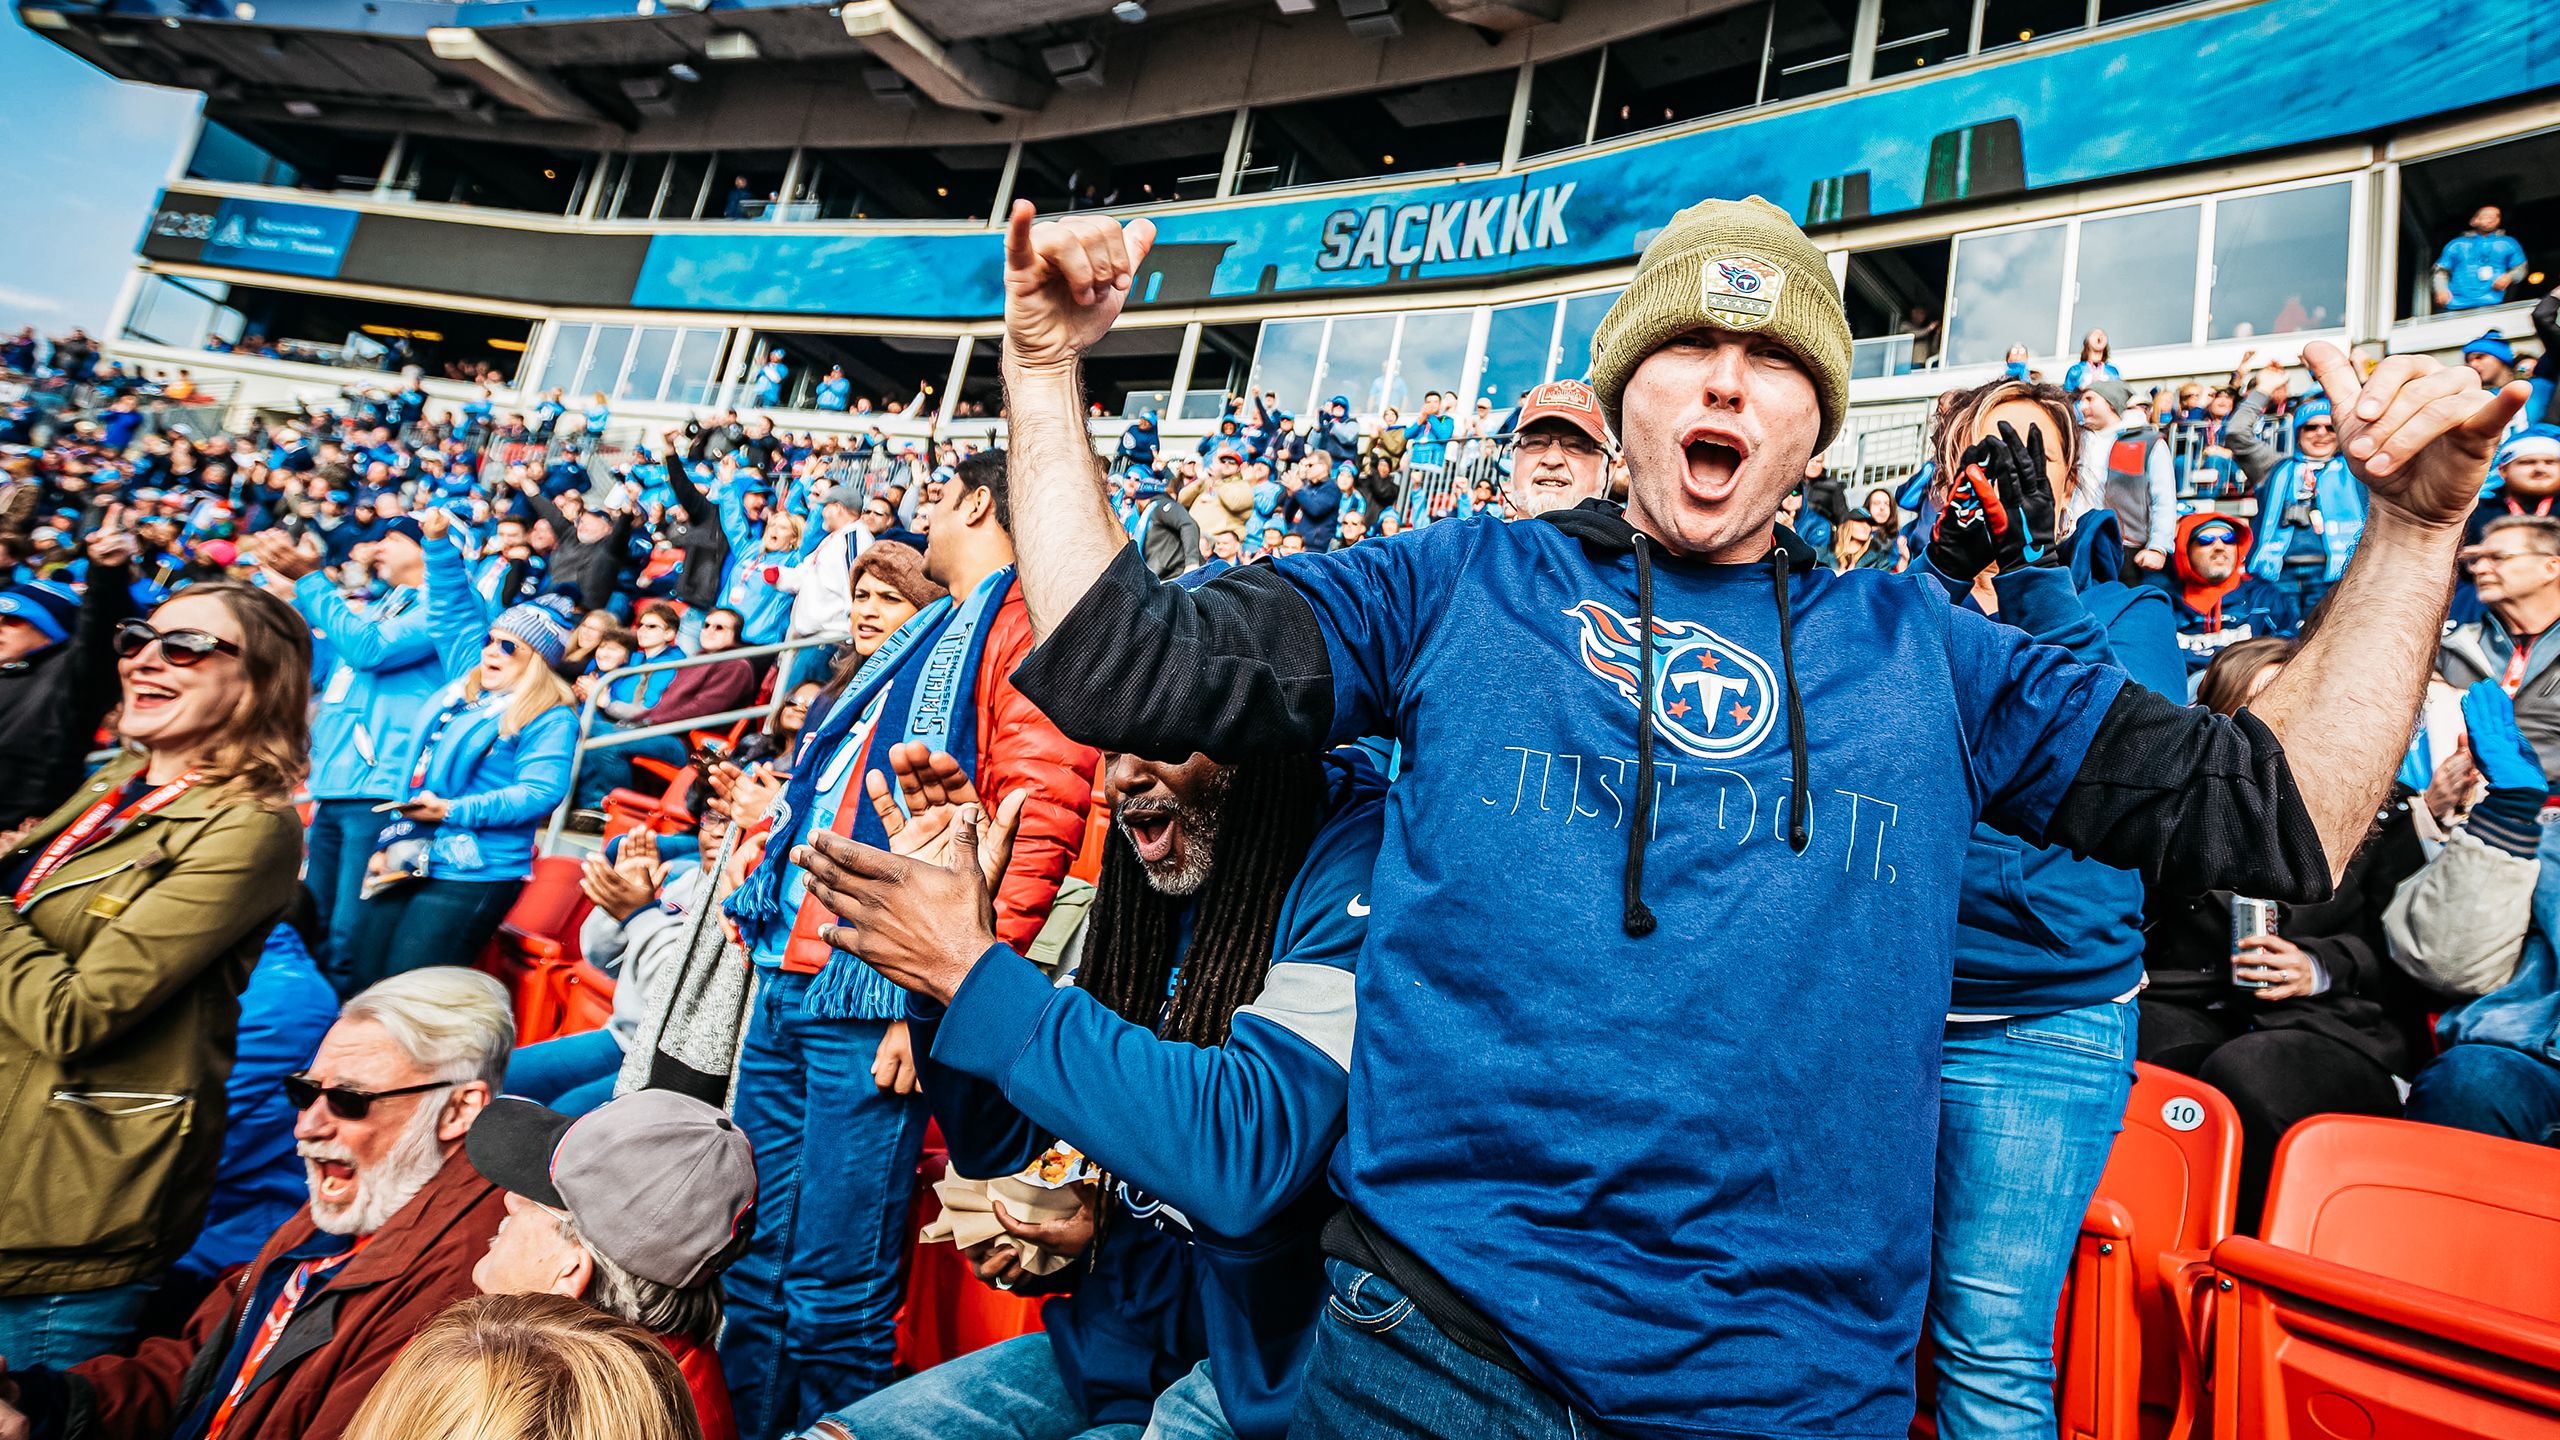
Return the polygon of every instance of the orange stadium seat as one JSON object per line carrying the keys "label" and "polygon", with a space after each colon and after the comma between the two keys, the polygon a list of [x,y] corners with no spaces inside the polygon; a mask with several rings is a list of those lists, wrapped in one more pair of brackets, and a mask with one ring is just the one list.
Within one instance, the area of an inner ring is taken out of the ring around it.
{"label": "orange stadium seat", "polygon": [[583,859],[574,856],[545,856],[535,859],[533,873],[478,964],[505,984],[515,1008],[519,1044],[535,1043],[558,1033],[562,995],[557,973],[579,962],[577,931],[591,905],[579,885]]}
{"label": "orange stadium seat", "polygon": [[2545,1147],[2405,1121],[2326,1115],[2295,1126],[2275,1155],[2261,1239],[2233,1237],[2216,1246],[2215,1434],[2261,1440],[2376,1437],[2380,1440],[2542,1440],[2560,1436],[2560,1155]]}

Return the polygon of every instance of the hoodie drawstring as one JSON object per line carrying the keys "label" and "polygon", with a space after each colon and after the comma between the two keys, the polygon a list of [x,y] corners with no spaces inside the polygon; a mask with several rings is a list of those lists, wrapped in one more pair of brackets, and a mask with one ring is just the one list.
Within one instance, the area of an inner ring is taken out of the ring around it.
{"label": "hoodie drawstring", "polygon": [[1654,622],[1650,542],[1639,532],[1632,537],[1636,567],[1640,669],[1637,738],[1637,791],[1623,876],[1622,927],[1627,936],[1641,938],[1656,929],[1657,920],[1642,898],[1643,869],[1653,816],[1656,675],[1654,657]]}
{"label": "hoodie drawstring", "polygon": [[[1792,649],[1791,597],[1789,583],[1790,561],[1785,545],[1772,548],[1771,556],[1782,665],[1784,675],[1791,768],[1788,839],[1791,849],[1800,856],[1810,842],[1806,816],[1809,803],[1808,760],[1804,721]],[[1639,564],[1639,589],[1642,596],[1644,572]]]}

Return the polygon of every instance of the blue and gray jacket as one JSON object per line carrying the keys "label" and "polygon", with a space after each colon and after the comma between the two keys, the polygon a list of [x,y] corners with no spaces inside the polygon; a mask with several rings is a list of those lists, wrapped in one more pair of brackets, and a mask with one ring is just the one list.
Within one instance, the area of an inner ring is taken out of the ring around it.
{"label": "blue and gray jacket", "polygon": [[1333,756],[1333,814],[1311,846],[1282,907],[1272,961],[1259,997],[1235,1012],[1228,1042],[1215,1048],[1161,1039],[1072,986],[1059,988],[1007,945],[990,947],[945,1009],[910,997],[909,1016],[928,1099],[962,1175],[1009,1176],[1036,1160],[1056,1136],[1078,1147],[1117,1180],[1126,1220],[1107,1232],[1075,1292],[1049,1301],[1042,1314],[1062,1373],[1093,1424],[1146,1423],[1156,1395],[1205,1358],[1226,1420],[1241,1440],[1277,1440],[1286,1433],[1325,1286],[1318,1233],[1336,1204],[1323,1179],[1345,1125],[1354,1016],[1354,965],[1368,934],[1368,895],[1383,828],[1384,782],[1364,756]]}
{"label": "blue and gray jacket", "polygon": [[295,582],[294,605],[312,627],[316,641],[325,642],[335,663],[322,681],[312,725],[310,793],[315,800],[384,800],[400,794],[415,753],[416,733],[426,701],[446,680],[421,594],[402,586],[360,610],[343,596],[325,573],[315,571]]}

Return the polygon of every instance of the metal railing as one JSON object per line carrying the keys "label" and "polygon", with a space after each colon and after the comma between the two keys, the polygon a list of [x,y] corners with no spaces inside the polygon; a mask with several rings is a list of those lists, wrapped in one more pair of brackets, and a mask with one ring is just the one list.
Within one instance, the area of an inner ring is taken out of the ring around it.
{"label": "metal railing", "polygon": [[[770,701],[651,726],[592,733],[608,686],[600,683],[579,707],[579,729],[563,799],[553,816],[542,845],[545,853],[553,853],[575,806],[577,781],[587,753],[663,736],[723,727],[751,717],[768,720],[787,704],[791,690],[788,662],[777,662],[778,672]],[[852,639],[847,631],[754,646],[746,646],[631,664],[604,673],[613,683],[632,676],[717,663],[796,654],[810,649],[835,647]]]}

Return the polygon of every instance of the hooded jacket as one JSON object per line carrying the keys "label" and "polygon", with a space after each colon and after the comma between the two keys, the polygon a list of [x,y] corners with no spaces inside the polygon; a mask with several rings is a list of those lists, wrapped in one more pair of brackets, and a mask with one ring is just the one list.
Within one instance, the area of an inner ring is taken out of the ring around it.
{"label": "hooded jacket", "polygon": [[[1452,520],[1338,552],[1237,568],[1191,591],[1155,582],[1131,552],[1118,553],[1019,674],[1024,691],[1069,735],[1141,755],[1230,757],[1383,734],[1406,747],[1369,893],[1346,1137],[1332,1173],[1375,1263],[1457,1344],[1520,1371],[1613,1433],[1658,1440],[1709,1433],[1884,1436],[1906,1428],[1927,1277],[1935,1159],[1909,1137],[1931,1133],[1961,873],[1976,820],[2176,877],[2308,896],[2326,892],[2328,865],[2263,725],[2191,711],[1956,607],[1902,575],[1818,573],[1792,534],[1751,562],[1717,563],[1670,552],[1601,501],[1534,521]],[[1564,937],[1572,963],[1510,963],[1533,937]],[[1596,1077],[1560,1108],[1556,1075]]]}
{"label": "hooded jacket", "polygon": [[[2143,885],[2138,874],[2050,846],[2034,845],[1987,824],[1976,824],[1965,866],[1954,950],[1951,1014],[1985,1016],[2026,1016],[2056,1013],[2128,996],[2141,985]],[[2149,689],[2175,691],[2184,683],[2164,593],[2115,581],[2124,561],[2114,515],[2100,510],[2084,517],[2062,545],[2066,565],[2029,567],[1994,578],[2001,621],[2088,664],[2117,666]],[[1912,566],[1946,586],[1956,605],[1974,607],[1969,586],[1930,569],[1924,553]]]}
{"label": "hooded jacket", "polygon": [[[2530,651],[2512,699],[2520,732],[2544,760],[2546,775],[2560,765],[2560,662],[2560,638],[2548,635]],[[2484,679],[2503,679],[2517,648],[2515,640],[2493,610],[2448,632],[2439,644],[2436,667],[2450,684],[2465,688]]]}
{"label": "hooded jacket", "polygon": [[2234,528],[2238,556],[2249,555],[2253,532],[2246,520],[2215,513],[2196,513],[2179,519],[2172,558],[2179,589],[2173,601],[2178,641],[2190,677],[2201,673],[2222,648],[2249,638],[2296,635],[2301,620],[2293,598],[2279,587],[2252,574],[2245,564],[2235,563],[2232,573],[2221,582],[2207,582],[2195,572],[2189,557],[2192,531],[2207,523],[2225,523]]}

